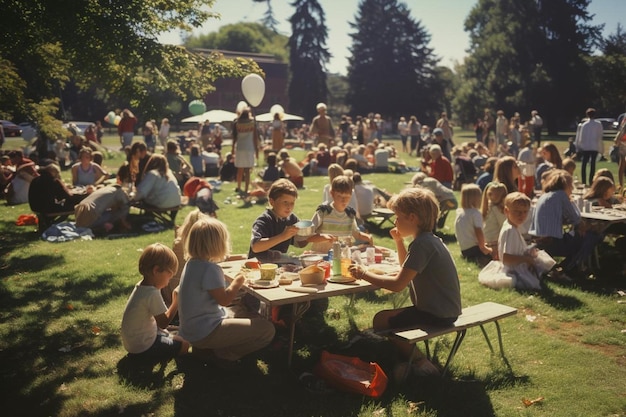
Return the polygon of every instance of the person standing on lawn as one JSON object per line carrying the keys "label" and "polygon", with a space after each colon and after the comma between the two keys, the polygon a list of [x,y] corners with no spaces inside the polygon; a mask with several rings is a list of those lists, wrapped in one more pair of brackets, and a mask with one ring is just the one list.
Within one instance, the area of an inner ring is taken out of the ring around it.
{"label": "person standing on lawn", "polygon": [[[583,185],[591,185],[593,181],[598,153],[602,154],[603,146],[603,128],[601,122],[595,119],[596,110],[589,107],[586,111],[587,120],[579,124],[577,129],[575,141],[577,152],[581,157],[582,161],[581,174]],[[587,178],[587,163],[590,163],[590,170],[589,175]]]}
{"label": "person standing on lawn", "polygon": [[[250,173],[255,161],[255,156],[258,160],[259,144],[259,137],[255,122],[250,109],[246,108],[241,113],[238,119],[234,122],[233,131],[233,144],[235,163],[237,170],[236,178],[237,184],[236,192],[247,194],[249,190],[250,182]],[[245,190],[241,189],[242,179],[245,183]]]}
{"label": "person standing on lawn", "polygon": [[123,148],[127,146],[131,146],[133,140],[135,127],[137,123],[137,119],[132,112],[128,109],[123,109],[122,116],[118,125],[118,133],[120,137],[120,141]]}

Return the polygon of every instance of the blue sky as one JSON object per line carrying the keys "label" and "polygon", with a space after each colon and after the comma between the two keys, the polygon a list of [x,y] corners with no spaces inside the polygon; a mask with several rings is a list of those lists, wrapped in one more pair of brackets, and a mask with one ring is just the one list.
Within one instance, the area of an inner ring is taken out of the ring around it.
{"label": "blue sky", "polygon": [[[434,53],[441,58],[440,64],[451,67],[465,56],[465,51],[468,47],[468,37],[463,28],[463,22],[476,1],[468,0],[446,0],[440,1],[408,0],[404,2],[411,11],[413,17],[418,20],[431,36],[430,46],[434,49]],[[326,15],[329,32],[327,46],[333,56],[328,66],[328,70],[335,73],[346,74],[347,58],[350,54],[348,49],[351,43],[349,22],[354,22],[359,0],[319,0]],[[257,22],[262,18],[267,9],[266,3],[256,3],[251,0],[216,0],[212,11],[221,14],[221,20],[212,19],[193,34],[214,32],[218,30],[220,26],[244,21],[249,22]],[[626,17],[626,0],[592,0],[589,7],[589,13],[595,15],[593,24],[605,24],[604,36],[616,31],[617,23]],[[279,21],[278,30],[288,36],[292,33],[288,19],[293,13],[292,0],[272,0],[272,6],[275,18]],[[178,32],[173,32],[160,37],[160,42],[178,44],[182,41]]]}

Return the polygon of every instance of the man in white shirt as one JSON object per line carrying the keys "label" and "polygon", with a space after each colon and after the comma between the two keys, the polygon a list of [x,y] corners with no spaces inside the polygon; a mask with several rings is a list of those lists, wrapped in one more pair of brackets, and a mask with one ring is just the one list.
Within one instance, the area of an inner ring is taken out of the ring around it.
{"label": "man in white shirt", "polygon": [[[603,151],[603,145],[602,141],[603,135],[603,128],[601,123],[594,119],[596,110],[589,107],[586,111],[587,120],[579,124],[577,129],[575,142],[577,150],[577,154],[581,155],[582,162],[581,173],[583,184],[591,184],[595,173],[595,167],[598,153]],[[589,182],[587,182],[586,169],[588,161],[590,164]]]}

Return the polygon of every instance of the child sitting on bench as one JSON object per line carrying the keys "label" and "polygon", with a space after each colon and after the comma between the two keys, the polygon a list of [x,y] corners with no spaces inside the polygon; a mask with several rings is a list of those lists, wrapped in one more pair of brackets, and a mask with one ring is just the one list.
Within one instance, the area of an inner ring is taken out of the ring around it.
{"label": "child sitting on bench", "polygon": [[[396,215],[395,227],[389,232],[396,244],[399,260],[402,266],[400,272],[395,276],[378,275],[368,271],[363,265],[354,264],[350,266],[350,273],[354,278],[365,280],[378,287],[397,292],[401,291],[408,286],[413,306],[381,311],[376,314],[373,320],[373,326],[376,333],[390,329],[413,328],[422,325],[437,325],[448,326],[454,323],[461,312],[460,286],[456,267],[452,256],[440,238],[432,234],[439,212],[438,203],[433,193],[422,188],[411,188],[402,191],[390,199],[388,206]],[[440,372],[424,357],[413,360],[415,373],[419,375],[435,375]],[[392,339],[402,360],[409,360],[415,346],[396,339]],[[413,239],[407,250],[404,240],[407,236]]]}

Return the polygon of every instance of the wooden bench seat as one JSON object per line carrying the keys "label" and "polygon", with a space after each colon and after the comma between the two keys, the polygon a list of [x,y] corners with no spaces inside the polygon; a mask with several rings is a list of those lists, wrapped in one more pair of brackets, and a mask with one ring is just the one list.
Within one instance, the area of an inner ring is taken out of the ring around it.
{"label": "wooden bench seat", "polygon": [[140,211],[140,214],[144,214],[152,216],[154,220],[170,228],[175,227],[175,220],[179,210],[181,210],[183,206],[181,205],[175,207],[165,208],[160,208],[143,204],[139,202],[131,205]]}
{"label": "wooden bench seat", "polygon": [[[511,371],[511,367],[504,353],[501,332],[498,321],[504,318],[515,315],[518,309],[493,302],[486,302],[463,309],[461,314],[453,325],[444,327],[438,326],[424,326],[420,328],[406,329],[399,330],[395,329],[388,333],[410,344],[415,344],[415,350],[418,342],[425,342],[426,354],[427,358],[431,360],[428,341],[433,338],[456,332],[456,336],[443,369],[443,375],[446,374],[453,359],[461,345],[464,339],[467,329],[479,326],[492,353],[494,353],[493,346],[483,325],[492,322],[496,325],[500,354],[504,362]],[[408,366],[407,371],[411,368]]]}
{"label": "wooden bench seat", "polygon": [[54,224],[56,224],[65,221],[70,215],[74,215],[74,210],[70,211],[51,213],[47,213],[35,212],[38,222],[38,232],[42,233]]}

